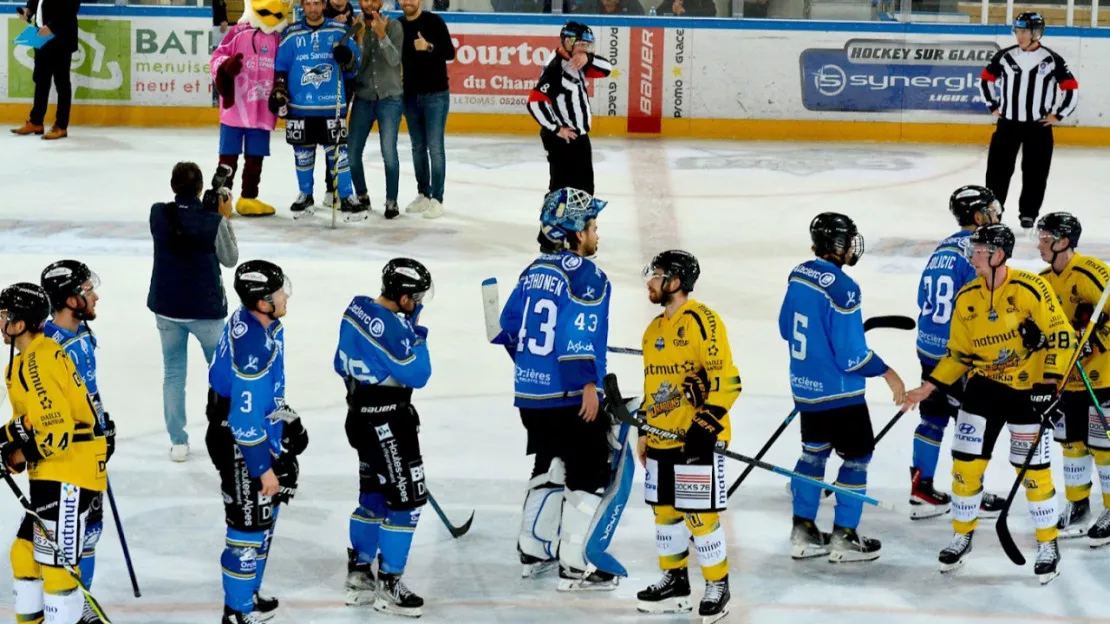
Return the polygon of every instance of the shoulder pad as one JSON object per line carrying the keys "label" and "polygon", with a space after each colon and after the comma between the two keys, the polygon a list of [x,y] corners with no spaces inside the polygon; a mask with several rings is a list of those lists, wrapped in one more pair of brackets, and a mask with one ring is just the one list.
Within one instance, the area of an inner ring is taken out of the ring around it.
{"label": "shoulder pad", "polygon": [[570,288],[575,297],[589,301],[596,301],[604,298],[608,285],[607,276],[599,267],[590,260],[571,254],[563,256],[561,263],[570,280]]}
{"label": "shoulder pad", "polygon": [[[829,271],[822,275],[822,279],[830,281],[824,287],[831,300],[839,307],[849,309],[859,306],[861,302],[861,294],[857,282],[837,267],[834,271]],[[832,276],[832,279],[825,277],[826,274]]]}
{"label": "shoulder pad", "polygon": [[260,373],[267,367],[275,348],[275,344],[266,331],[249,313],[240,307],[233,315],[230,321],[229,336],[235,369],[242,373],[247,375]]}
{"label": "shoulder pad", "polygon": [[1092,256],[1081,255],[1081,263],[1083,267],[1089,269],[1104,280],[1110,281],[1110,268],[1101,260]]}
{"label": "shoulder pad", "polygon": [[347,308],[346,316],[354,320],[361,326],[370,337],[376,341],[389,334],[397,334],[393,328],[397,325],[403,326],[404,324],[396,315],[385,308],[376,304],[372,298],[364,296],[355,296]]}
{"label": "shoulder pad", "polygon": [[1026,287],[1040,300],[1048,301],[1051,305],[1056,299],[1053,295],[1050,287],[1045,279],[1031,272],[1019,269],[1011,269],[1014,273],[1011,279],[1015,283]]}
{"label": "shoulder pad", "polygon": [[966,293],[982,288],[984,282],[981,277],[976,276],[976,277],[963,286],[957,293],[957,298]]}

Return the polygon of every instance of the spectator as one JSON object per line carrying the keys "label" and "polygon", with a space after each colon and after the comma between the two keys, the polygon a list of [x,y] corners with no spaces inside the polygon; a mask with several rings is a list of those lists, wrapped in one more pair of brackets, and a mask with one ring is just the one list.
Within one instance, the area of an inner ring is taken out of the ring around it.
{"label": "spectator", "polygon": [[594,14],[623,15],[644,15],[645,12],[640,0],[587,0],[575,13]]}
{"label": "spectator", "polygon": [[406,212],[423,213],[426,220],[442,216],[446,166],[444,146],[444,135],[450,100],[446,62],[455,59],[455,49],[446,24],[439,15],[421,10],[420,0],[400,0],[405,17],[401,22],[404,34],[402,53],[404,104],[404,115],[409,133],[419,196],[407,206]]}
{"label": "spectator", "polygon": [[[714,0],[663,0],[656,9],[656,13],[660,15],[694,17],[711,17],[716,16],[717,12]],[[762,0],[764,8],[766,6],[766,0]]]}
{"label": "spectator", "polygon": [[179,162],[171,173],[171,187],[175,194],[175,201],[153,204],[150,214],[150,227],[154,245],[153,265],[147,306],[156,316],[156,324],[160,334],[164,367],[163,397],[165,422],[171,442],[171,460],[185,462],[190,454],[186,424],[185,391],[188,337],[191,333],[198,339],[206,360],[211,363],[227,314],[227,303],[219,264],[232,268],[238,261],[237,242],[230,221],[232,210],[230,193],[223,189],[218,193],[217,210],[201,201],[203,183],[201,171],[194,162]]}
{"label": "spectator", "polygon": [[[34,96],[29,118],[21,127],[12,130],[14,134],[23,135],[33,134],[42,135],[43,140],[54,140],[68,137],[68,127],[72,98],[70,71],[72,56],[78,49],[78,25],[77,18],[81,0],[28,0],[27,6],[18,9],[19,18],[39,28],[38,36],[54,36],[35,51],[33,68]],[[44,134],[44,124],[52,81],[58,93],[55,123],[50,130]]]}
{"label": "spectator", "polygon": [[325,5],[324,12],[325,19],[331,19],[345,24],[349,24],[353,23],[354,17],[354,11],[353,4],[348,0],[328,0]]}
{"label": "spectator", "polygon": [[[212,9],[212,26],[210,38],[209,54],[212,54],[222,41],[229,27],[227,11],[227,4],[226,0],[213,0]],[[217,108],[219,100],[219,95],[213,81],[211,90],[212,100],[212,106]]]}
{"label": "spectator", "polygon": [[370,202],[363,165],[363,154],[369,134],[376,120],[378,124],[379,141],[385,172],[386,186],[385,218],[392,219],[400,215],[397,203],[399,180],[399,159],[397,149],[399,128],[404,105],[401,69],[404,34],[401,23],[381,14],[382,0],[360,0],[364,25],[358,36],[361,48],[360,65],[355,81],[356,89],[349,125],[350,167],[353,183],[360,202],[369,210]]}

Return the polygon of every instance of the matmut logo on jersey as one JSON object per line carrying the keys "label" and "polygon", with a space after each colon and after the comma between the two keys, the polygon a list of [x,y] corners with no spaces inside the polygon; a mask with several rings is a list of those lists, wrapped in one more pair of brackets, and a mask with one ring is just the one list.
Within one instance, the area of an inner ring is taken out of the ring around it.
{"label": "matmut logo on jersey", "polygon": [[978,90],[980,72],[999,48],[996,43],[983,41],[910,42],[899,40],[852,39],[841,49],[805,49],[799,57],[803,105],[809,110],[873,112],[895,110],[922,110],[957,113],[986,113],[987,109]]}

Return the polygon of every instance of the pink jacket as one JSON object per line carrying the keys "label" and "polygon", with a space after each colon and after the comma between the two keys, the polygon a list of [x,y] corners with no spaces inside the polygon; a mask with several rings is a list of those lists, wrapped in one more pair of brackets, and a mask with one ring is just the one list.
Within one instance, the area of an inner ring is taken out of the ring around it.
{"label": "pink jacket", "polygon": [[248,24],[240,23],[232,26],[225,35],[222,42],[213,53],[210,65],[211,75],[215,80],[220,64],[241,52],[243,69],[235,78],[235,89],[234,106],[224,109],[222,95],[219,104],[221,124],[234,127],[273,130],[276,124],[276,116],[268,109],[268,99],[273,86],[275,60],[281,35],[277,32],[268,34]]}

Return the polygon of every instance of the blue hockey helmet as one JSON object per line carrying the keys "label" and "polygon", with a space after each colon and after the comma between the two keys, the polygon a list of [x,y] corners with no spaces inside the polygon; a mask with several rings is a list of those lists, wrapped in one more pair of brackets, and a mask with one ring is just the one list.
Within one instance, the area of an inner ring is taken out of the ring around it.
{"label": "blue hockey helmet", "polygon": [[549,193],[545,198],[540,218],[542,234],[552,242],[564,243],[571,233],[585,231],[589,220],[596,218],[603,208],[607,205],[607,201],[598,199],[581,190],[567,187]]}

